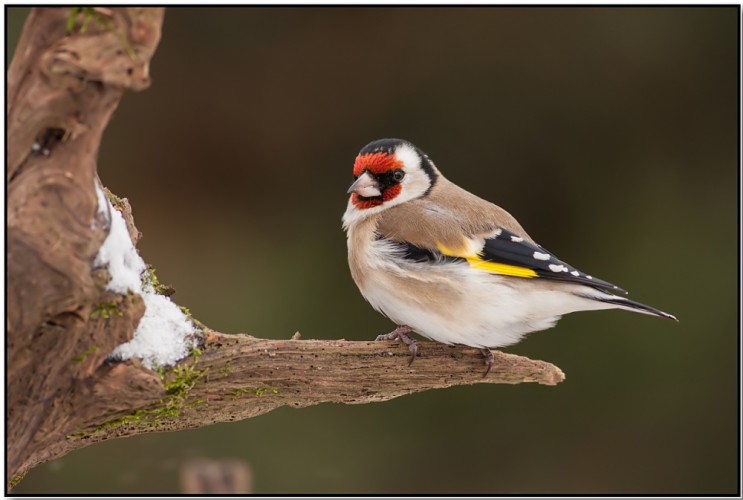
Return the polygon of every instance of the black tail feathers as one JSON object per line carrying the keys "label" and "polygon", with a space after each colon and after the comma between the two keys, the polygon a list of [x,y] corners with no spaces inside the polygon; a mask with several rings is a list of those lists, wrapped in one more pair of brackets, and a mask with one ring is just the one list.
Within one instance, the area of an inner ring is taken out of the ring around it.
{"label": "black tail feathers", "polygon": [[645,314],[651,315],[676,321],[679,321],[675,316],[650,306],[631,300],[620,297],[607,294],[602,294],[600,297],[593,296],[592,299],[602,302],[615,305],[620,308]]}

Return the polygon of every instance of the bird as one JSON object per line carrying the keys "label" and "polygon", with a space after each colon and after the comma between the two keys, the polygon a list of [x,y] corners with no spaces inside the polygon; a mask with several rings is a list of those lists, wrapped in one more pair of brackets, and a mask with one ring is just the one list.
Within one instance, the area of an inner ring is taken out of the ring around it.
{"label": "bird", "polygon": [[409,367],[417,356],[418,348],[411,332],[444,344],[460,344],[480,349],[486,366],[485,378],[495,361],[491,348],[507,347],[520,341],[526,334],[551,328],[563,315],[573,312],[616,308],[678,321],[674,315],[624,297],[627,292],[617,286],[572,267],[535,242],[516,219],[506,210],[467,191],[447,179],[424,152],[412,143],[402,139],[386,138],[371,142],[360,150],[353,164],[354,179],[347,192],[350,196],[341,221],[347,238],[349,268],[355,284],[371,306],[396,324],[394,331],[377,336],[375,340],[399,340],[410,350]]}

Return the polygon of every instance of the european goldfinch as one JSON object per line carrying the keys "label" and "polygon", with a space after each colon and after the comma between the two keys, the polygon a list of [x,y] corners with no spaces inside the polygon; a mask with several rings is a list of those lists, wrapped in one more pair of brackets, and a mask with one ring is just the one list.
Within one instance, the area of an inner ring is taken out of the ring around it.
{"label": "european goldfinch", "polygon": [[527,333],[551,328],[562,315],[576,311],[618,308],[675,320],[673,315],[617,295],[626,292],[614,285],[582,272],[560,260],[535,242],[507,211],[470,193],[447,180],[425,153],[409,142],[398,139],[382,139],[367,144],[355,159],[353,171],[355,179],[348,191],[351,195],[342,221],[347,234],[348,258],[352,277],[364,297],[373,307],[396,323],[397,327],[392,333],[378,336],[377,340],[398,339],[408,345],[413,363],[417,350],[416,342],[407,334],[414,332],[444,344],[461,344],[482,349],[488,373],[493,363],[491,348],[513,345]]}

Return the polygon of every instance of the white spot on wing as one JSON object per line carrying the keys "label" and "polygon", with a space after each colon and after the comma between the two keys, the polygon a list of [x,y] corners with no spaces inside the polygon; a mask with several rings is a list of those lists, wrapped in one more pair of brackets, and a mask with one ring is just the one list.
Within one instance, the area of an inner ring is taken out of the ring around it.
{"label": "white spot on wing", "polygon": [[591,279],[593,279],[592,276],[588,275],[586,275],[586,278]]}
{"label": "white spot on wing", "polygon": [[536,251],[535,251],[533,255],[533,258],[539,260],[548,260],[550,259],[550,255],[547,253],[543,253]]}
{"label": "white spot on wing", "polygon": [[523,238],[513,235],[511,235],[511,240],[514,242],[523,242],[524,240]]}
{"label": "white spot on wing", "polygon": [[571,274],[573,274],[571,275],[578,277],[580,273],[576,270],[575,270],[570,273]]}
{"label": "white spot on wing", "polygon": [[558,272],[562,272],[567,271],[567,268],[563,265],[550,264],[549,267],[550,270],[557,273]]}

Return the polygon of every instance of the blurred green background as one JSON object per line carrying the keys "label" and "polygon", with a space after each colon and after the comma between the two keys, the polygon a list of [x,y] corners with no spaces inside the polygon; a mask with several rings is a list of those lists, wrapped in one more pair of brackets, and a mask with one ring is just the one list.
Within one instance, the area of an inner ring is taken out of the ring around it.
{"label": "blurred green background", "polygon": [[[16,489],[17,493],[178,493],[180,464],[190,457],[239,458],[251,464],[255,493],[734,493],[738,486],[738,100],[738,6],[723,7],[621,8],[168,8],[148,91],[125,96],[104,137],[99,162],[100,179],[114,192],[130,199],[141,232],[140,253],[177,292],[174,299],[213,329],[286,340],[298,329],[305,338],[371,339],[393,327],[364,301],[349,275],[341,223],[355,155],[368,141],[384,137],[404,137],[425,150],[450,180],[508,209],[542,245],[578,268],[629,289],[633,298],[678,315],[680,324],[616,310],[568,315],[552,330],[536,333],[507,351],[553,362],[564,370],[568,379],[557,387],[480,385],[425,392],[382,403],[356,406],[324,405],[298,410],[283,408],[254,419],[176,433],[146,435],[94,445],[33,469]],[[28,9],[8,8],[8,52],[11,56]]]}

